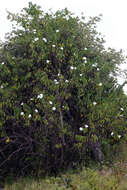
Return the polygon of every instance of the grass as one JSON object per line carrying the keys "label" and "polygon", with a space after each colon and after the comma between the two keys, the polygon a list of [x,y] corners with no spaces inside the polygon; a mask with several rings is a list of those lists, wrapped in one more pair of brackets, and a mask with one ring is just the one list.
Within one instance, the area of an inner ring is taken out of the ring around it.
{"label": "grass", "polygon": [[36,179],[32,178],[33,177],[19,178],[17,181],[15,180],[8,181],[6,182],[4,190],[127,190],[127,157],[126,144],[121,147],[120,147],[118,156],[113,165],[111,166],[104,166],[99,169],[99,167],[94,168],[96,167],[78,169],[74,171],[70,170],[64,173],[60,174],[56,177],[48,177]]}
{"label": "grass", "polygon": [[7,183],[4,189],[7,190],[127,190],[127,163],[119,163],[121,162],[114,164],[115,165],[111,168],[103,167],[101,170],[97,169],[84,168],[80,171],[76,172],[69,171],[56,177],[47,177],[43,179],[34,179],[29,177],[25,178],[20,178],[16,181],[11,184]]}

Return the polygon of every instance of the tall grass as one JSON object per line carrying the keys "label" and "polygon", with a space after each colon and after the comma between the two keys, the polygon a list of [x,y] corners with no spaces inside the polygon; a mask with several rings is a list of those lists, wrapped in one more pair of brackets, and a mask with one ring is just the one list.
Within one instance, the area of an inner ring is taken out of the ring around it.
{"label": "tall grass", "polygon": [[120,145],[118,149],[118,153],[117,157],[114,161],[114,163],[111,167],[103,165],[100,170],[100,168],[96,168],[92,167],[93,168],[87,168],[83,167],[82,169],[78,169],[74,171],[70,170],[64,173],[60,174],[56,177],[48,177],[35,179],[30,177],[22,178],[20,178],[16,181],[12,180],[14,181],[10,183],[8,181],[5,185],[5,190],[127,190],[127,156],[126,145],[125,143],[121,145]]}

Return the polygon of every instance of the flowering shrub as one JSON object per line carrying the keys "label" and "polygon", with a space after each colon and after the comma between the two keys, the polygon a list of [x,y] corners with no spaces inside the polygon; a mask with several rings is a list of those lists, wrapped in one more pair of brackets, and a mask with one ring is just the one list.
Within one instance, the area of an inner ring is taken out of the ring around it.
{"label": "flowering shrub", "polygon": [[7,41],[2,44],[0,52],[0,113],[1,120],[0,121],[1,138],[0,145],[0,166],[6,171],[11,171],[11,167],[14,172],[26,173],[31,170],[37,172],[40,168],[42,173],[45,171],[55,171],[58,169],[72,166],[74,162],[79,163],[86,159],[89,151],[93,152],[95,158],[101,161],[103,152],[101,148],[105,143],[112,144],[126,138],[126,122],[125,118],[126,108],[125,103],[127,100],[123,92],[122,85],[118,85],[115,77],[118,70],[118,66],[123,62],[123,57],[121,52],[117,52],[112,49],[105,50],[103,43],[104,41],[96,30],[96,24],[100,19],[99,17],[91,18],[88,22],[82,21],[77,17],[72,14],[66,9],[52,13],[45,13],[36,5],[29,3],[29,7],[23,9],[22,13],[16,15],[9,13],[8,18],[12,21],[16,21],[17,27],[6,37]]}

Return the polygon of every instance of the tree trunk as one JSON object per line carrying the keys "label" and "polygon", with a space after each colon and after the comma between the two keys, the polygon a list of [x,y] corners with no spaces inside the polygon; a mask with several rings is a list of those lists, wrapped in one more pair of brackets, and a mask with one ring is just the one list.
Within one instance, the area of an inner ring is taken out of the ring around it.
{"label": "tree trunk", "polygon": [[101,163],[103,159],[103,155],[101,150],[101,146],[99,141],[93,142],[94,141],[90,141],[89,144],[89,146],[92,152],[95,159],[96,160],[100,162],[98,163]]}

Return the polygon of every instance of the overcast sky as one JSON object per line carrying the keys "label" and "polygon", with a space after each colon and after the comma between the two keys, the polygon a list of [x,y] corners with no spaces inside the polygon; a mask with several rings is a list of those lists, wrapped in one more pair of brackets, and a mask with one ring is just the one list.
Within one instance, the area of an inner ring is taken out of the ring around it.
{"label": "overcast sky", "polygon": [[[99,25],[98,26],[98,32],[101,32],[104,37],[105,35],[104,40],[105,38],[106,42],[105,46],[108,47],[114,48],[118,50],[122,49],[124,50],[126,55],[127,55],[127,6],[127,0],[75,0],[31,0],[32,2],[37,4],[41,6],[43,11],[47,11],[51,8],[54,11],[65,8],[66,7],[72,12],[79,16],[81,15],[81,12],[83,12],[85,16],[98,16],[99,14],[103,14],[102,19]],[[11,23],[6,19],[7,15],[6,10],[10,11],[11,12],[16,13],[20,12],[20,10],[28,5],[29,0],[1,0],[0,7],[0,38],[3,42],[5,33],[11,31]]]}
{"label": "overcast sky", "polygon": [[[127,25],[126,21],[127,17],[127,0],[77,0],[79,1],[71,0],[32,0],[32,2],[37,4],[41,6],[44,11],[46,11],[51,8],[54,10],[62,9],[66,7],[77,15],[80,15],[82,11],[86,16],[98,16],[99,14],[103,14],[102,20],[99,25],[98,30],[99,31],[104,35],[105,35],[106,45],[112,47],[116,49],[121,49],[121,48],[127,51]],[[1,25],[0,32],[0,39],[4,40],[4,37],[5,33],[11,30],[11,25],[10,23],[6,18],[7,15],[6,10],[17,13],[18,12],[24,7],[28,5],[29,0],[2,0],[0,4],[0,27]]]}

